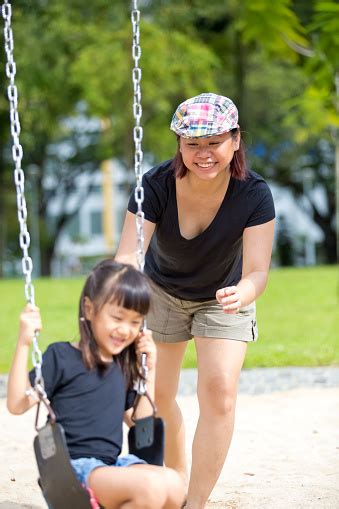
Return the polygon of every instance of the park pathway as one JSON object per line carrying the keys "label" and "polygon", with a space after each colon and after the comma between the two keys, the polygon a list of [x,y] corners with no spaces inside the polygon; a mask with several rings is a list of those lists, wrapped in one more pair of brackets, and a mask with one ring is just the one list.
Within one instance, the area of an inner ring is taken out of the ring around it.
{"label": "park pathway", "polygon": [[[241,373],[235,432],[228,458],[217,485],[210,498],[207,509],[339,509],[339,367],[297,368],[264,368],[245,370]],[[6,376],[0,376],[0,427],[1,431],[0,452],[0,509],[42,509],[46,507],[36,484],[37,474],[32,449],[32,442],[34,434],[34,410],[22,416],[12,416],[6,411],[5,398]],[[183,370],[180,383],[179,404],[183,412],[187,431],[187,455],[190,462],[191,445],[198,415],[198,407],[195,395],[196,379],[196,370]]]}

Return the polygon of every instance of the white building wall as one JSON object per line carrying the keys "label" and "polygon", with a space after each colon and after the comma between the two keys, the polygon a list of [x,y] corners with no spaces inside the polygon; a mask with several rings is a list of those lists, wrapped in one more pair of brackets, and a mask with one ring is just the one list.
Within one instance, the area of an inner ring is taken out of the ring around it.
{"label": "white building wall", "polygon": [[66,203],[61,196],[50,203],[49,213],[52,217],[58,214],[62,206],[68,211],[73,211],[78,202],[82,192],[88,188],[89,183],[95,186],[95,190],[88,195],[82,202],[77,212],[78,224],[78,231],[76,237],[66,228],[59,236],[55,252],[56,254],[52,264],[52,275],[70,274],[81,270],[80,259],[110,256],[114,254],[119,240],[123,217],[127,206],[128,196],[124,188],[126,181],[126,171],[117,163],[112,161],[111,168],[112,190],[113,201],[112,212],[112,222],[114,226],[113,239],[113,248],[106,243],[103,226],[101,233],[93,233],[91,229],[91,215],[97,213],[103,217],[102,174],[100,170],[90,175],[81,175],[76,183],[77,190]]}
{"label": "white building wall", "polygon": [[[297,201],[289,190],[276,185],[273,183],[269,183],[274,198],[276,213],[275,246],[277,239],[281,218],[283,218],[286,226],[290,232],[293,244],[296,250],[302,252],[297,257],[296,264],[307,265],[313,265],[317,263],[316,256],[316,246],[323,241],[324,235],[322,231],[317,224],[313,221],[310,208],[305,198]],[[315,191],[314,197],[318,203],[320,209],[325,206],[325,197],[319,192]]]}

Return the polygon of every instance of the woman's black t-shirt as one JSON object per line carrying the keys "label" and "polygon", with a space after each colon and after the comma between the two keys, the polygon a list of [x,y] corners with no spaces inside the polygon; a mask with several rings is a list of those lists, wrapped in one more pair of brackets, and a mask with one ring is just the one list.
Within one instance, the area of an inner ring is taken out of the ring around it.
{"label": "woman's black t-shirt", "polygon": [[[218,212],[210,224],[201,234],[189,240],[181,236],[178,219],[175,179],[170,160],[162,163],[146,172],[143,177],[144,196],[143,209],[147,220],[157,224],[146,254],[145,271],[153,281],[170,294],[184,300],[200,301],[214,299],[216,290],[223,287],[237,284],[241,278],[242,266],[242,236],[245,228],[265,223],[275,218],[274,204],[270,189],[264,179],[255,172],[250,171],[246,180],[241,181],[231,177],[227,191]],[[133,192],[128,203],[129,212],[136,213],[137,207]]]}

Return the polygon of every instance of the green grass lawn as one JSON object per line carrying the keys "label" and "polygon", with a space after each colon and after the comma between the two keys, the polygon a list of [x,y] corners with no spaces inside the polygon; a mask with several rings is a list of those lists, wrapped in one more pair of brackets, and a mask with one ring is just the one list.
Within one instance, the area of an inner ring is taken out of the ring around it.
{"label": "green grass lawn", "polygon": [[[272,270],[269,283],[265,293],[257,302],[258,320],[260,337],[257,343],[249,345],[245,367],[280,366],[304,366],[339,365],[339,311],[338,284],[338,268],[333,266],[323,266],[314,268],[293,268]],[[64,340],[74,340],[77,336],[77,306],[84,278],[77,279],[40,279],[35,282],[37,304],[41,309],[44,327],[39,342],[44,350],[49,342]],[[0,372],[7,372],[17,337],[19,313],[25,304],[23,280],[0,280],[0,292],[2,304],[0,324]],[[190,342],[185,358],[184,367],[195,367],[196,363],[194,344]]]}

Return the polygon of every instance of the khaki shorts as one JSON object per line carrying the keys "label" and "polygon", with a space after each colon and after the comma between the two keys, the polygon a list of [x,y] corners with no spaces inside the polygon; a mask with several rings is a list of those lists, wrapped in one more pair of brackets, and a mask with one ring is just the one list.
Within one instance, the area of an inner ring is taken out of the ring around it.
{"label": "khaki shorts", "polygon": [[195,336],[235,340],[250,342],[256,341],[258,337],[258,330],[256,320],[256,307],[254,303],[240,309],[239,313],[235,314],[228,314],[224,313],[221,306],[215,299],[202,302],[183,300],[174,297],[152,282],[153,293],[151,310],[147,316],[147,327],[152,330],[154,340],[160,342],[172,343],[186,341],[191,339]]}

